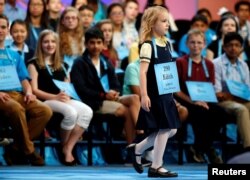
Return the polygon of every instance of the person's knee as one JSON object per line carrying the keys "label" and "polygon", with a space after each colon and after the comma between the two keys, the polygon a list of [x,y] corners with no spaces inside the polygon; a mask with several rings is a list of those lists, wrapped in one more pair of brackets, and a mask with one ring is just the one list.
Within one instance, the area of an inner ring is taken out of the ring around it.
{"label": "person's knee", "polygon": [[116,110],[115,115],[115,116],[120,117],[125,117],[128,113],[128,108],[126,106],[122,105]]}
{"label": "person's knee", "polygon": [[61,123],[61,128],[67,130],[72,130],[74,127],[77,121],[77,117],[78,115],[76,111],[70,110],[72,111],[68,111],[64,113],[64,117]]}
{"label": "person's knee", "polygon": [[15,116],[21,113],[25,113],[25,110],[23,106],[20,105],[22,104],[16,103],[14,104],[13,104],[9,106],[4,110],[7,116]]}
{"label": "person's knee", "polygon": [[129,99],[130,99],[129,103],[130,101],[130,105],[133,104],[139,106],[140,106],[140,99],[138,95],[135,94],[131,95]]}
{"label": "person's knee", "polygon": [[79,117],[77,121],[77,124],[81,127],[85,129],[87,129],[90,123],[93,116],[93,110],[89,107],[85,108],[81,113],[81,115],[79,115]]}

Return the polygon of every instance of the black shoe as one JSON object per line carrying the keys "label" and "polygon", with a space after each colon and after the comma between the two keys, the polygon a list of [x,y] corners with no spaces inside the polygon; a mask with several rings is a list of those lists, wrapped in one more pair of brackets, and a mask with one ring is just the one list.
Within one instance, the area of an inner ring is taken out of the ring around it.
{"label": "black shoe", "polygon": [[66,166],[76,166],[77,164],[76,160],[74,160],[70,162],[68,162],[64,160],[62,163]]}
{"label": "black shoe", "polygon": [[45,163],[42,157],[35,152],[32,153],[26,156],[32,166],[44,166],[45,164]]}
{"label": "black shoe", "polygon": [[141,159],[141,163],[143,167],[150,167],[152,164],[152,162],[148,160],[147,159],[142,157]]}
{"label": "black shoe", "polygon": [[191,162],[202,163],[206,163],[206,159],[205,158],[204,153],[199,152],[197,151],[191,146],[189,149],[188,156],[188,160]]}
{"label": "black shoe", "polygon": [[163,178],[174,177],[178,177],[178,174],[174,172],[169,171],[165,172],[161,172],[158,170],[162,168],[163,167],[156,168],[158,169],[155,169],[151,167],[148,169],[148,177],[156,177]]}
{"label": "black shoe", "polygon": [[208,152],[207,153],[208,158],[210,163],[213,164],[223,164],[223,159],[222,161],[221,155],[220,157],[214,148],[210,148]]}
{"label": "black shoe", "polygon": [[133,145],[129,145],[127,148],[131,156],[132,161],[134,169],[140,174],[143,173],[143,168],[142,164],[137,163],[136,158],[136,156],[141,156],[141,154],[135,154],[135,148],[136,144],[131,144]]}

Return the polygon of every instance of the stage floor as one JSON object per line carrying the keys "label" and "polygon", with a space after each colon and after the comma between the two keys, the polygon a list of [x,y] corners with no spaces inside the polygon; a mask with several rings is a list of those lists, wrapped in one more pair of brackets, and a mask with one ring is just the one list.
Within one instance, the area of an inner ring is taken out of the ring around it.
{"label": "stage floor", "polygon": [[[19,179],[32,180],[49,179],[54,180],[77,179],[77,180],[82,179],[87,180],[91,179],[98,180],[112,180],[143,179],[147,178],[147,168],[145,168],[143,174],[137,174],[134,170],[132,166],[128,165],[127,166],[123,165],[96,166],[90,166],[92,167],[78,165],[73,167],[57,166],[46,166],[42,167],[24,166],[0,166],[0,180],[7,179],[13,179],[17,180]],[[178,173],[180,177],[174,178],[170,179],[183,180],[200,180],[207,179],[207,164],[203,164],[205,165],[189,164],[190,163],[182,165],[172,165],[165,166],[169,169]]]}

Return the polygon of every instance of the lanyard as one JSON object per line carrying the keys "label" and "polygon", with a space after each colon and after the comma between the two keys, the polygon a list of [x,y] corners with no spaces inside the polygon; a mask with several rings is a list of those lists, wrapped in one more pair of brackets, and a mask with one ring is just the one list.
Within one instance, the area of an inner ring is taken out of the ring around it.
{"label": "lanyard", "polygon": [[[158,54],[157,50],[155,37],[152,37],[152,42],[155,56],[156,59],[158,59]],[[168,45],[167,43],[166,45]],[[171,60],[172,62],[172,59]]]}
{"label": "lanyard", "polygon": [[222,54],[222,39],[221,39],[219,40],[218,41],[218,55],[217,56],[223,55]]}
{"label": "lanyard", "polygon": [[8,60],[11,62],[11,65],[14,65],[15,59],[12,58],[8,49],[8,48],[3,49],[5,50]]}
{"label": "lanyard", "polygon": [[[206,78],[209,78],[209,75],[208,70],[206,65],[205,60],[203,57],[202,59],[201,63],[202,61],[202,66],[205,73]],[[188,76],[190,79],[192,72],[192,60],[190,57],[188,60]]]}
{"label": "lanyard", "polygon": [[30,24],[32,32],[32,33],[34,36],[36,43],[38,39],[38,34],[34,27],[31,25]]}
{"label": "lanyard", "polygon": [[[51,76],[53,76],[53,74],[51,70],[51,69],[47,63],[46,64],[45,62],[46,68]],[[62,65],[63,70],[67,78],[68,78],[68,75],[66,69],[64,65]]]}

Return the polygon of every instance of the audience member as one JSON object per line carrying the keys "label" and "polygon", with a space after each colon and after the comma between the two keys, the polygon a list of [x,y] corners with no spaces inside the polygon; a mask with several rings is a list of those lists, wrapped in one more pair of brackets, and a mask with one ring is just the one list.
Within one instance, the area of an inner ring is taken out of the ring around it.
{"label": "audience member", "polygon": [[111,20],[108,19],[102,20],[95,25],[103,32],[104,38],[104,46],[102,52],[102,53],[109,61],[113,66],[114,68],[118,68],[119,62],[117,51],[114,48],[112,42],[114,29]]}
{"label": "audience member", "polygon": [[79,10],[80,15],[84,31],[86,31],[86,30],[94,25],[94,12],[92,8],[87,5],[84,5],[80,6],[78,10]]}
{"label": "audience member", "polygon": [[5,4],[5,0],[0,0],[0,15],[4,14]]}
{"label": "audience member", "polygon": [[5,1],[4,13],[8,18],[10,23],[16,19],[20,19],[24,20],[26,17],[26,13],[24,9],[19,5],[18,4],[16,0],[5,0],[6,2]]}
{"label": "audience member", "polygon": [[119,66],[120,68],[121,61],[128,57],[129,49],[127,46],[126,41],[127,43],[126,38],[123,26],[124,16],[124,10],[122,5],[118,3],[113,3],[108,7],[107,12],[107,14],[108,18],[112,21],[114,29],[113,35],[113,39],[112,43],[118,54],[119,62]]}
{"label": "audience member", "polygon": [[206,31],[205,32],[205,37],[209,37],[209,39],[214,40],[216,39],[216,34],[214,30],[210,28],[210,25],[212,21],[212,16],[210,11],[206,8],[202,8],[198,10],[196,14],[198,15],[202,15],[205,16],[208,22],[208,27]]}
{"label": "audience member", "polygon": [[239,56],[242,51],[243,47],[243,38],[236,32],[230,32],[225,35],[223,42],[223,47],[224,53],[217,58],[213,60],[215,68],[215,90],[217,94],[217,97],[219,101],[219,105],[225,109],[233,118],[238,127],[238,131],[240,135],[243,142],[243,146],[246,150],[250,150],[250,113],[249,115],[250,107],[250,102],[236,97],[231,94],[230,93],[226,83],[227,80],[232,80],[241,83],[245,84],[250,88],[249,72],[249,68],[244,61],[239,60]]}
{"label": "audience member", "polygon": [[135,26],[136,19],[139,12],[139,5],[137,1],[138,0],[127,0],[124,4],[124,17],[123,24],[124,32],[126,35],[126,37],[125,37],[127,41],[126,43],[128,48],[130,48],[133,42],[138,44],[139,40],[139,35],[137,30]]}
{"label": "audience member", "polygon": [[66,66],[61,60],[59,49],[59,40],[58,35],[54,32],[50,30],[45,30],[41,32],[39,38],[35,56],[37,56],[30,61],[29,62],[28,69],[32,79],[31,84],[34,94],[52,109],[52,111],[62,114],[64,118],[61,122],[60,129],[61,140],[62,148],[62,152],[64,155],[63,164],[70,166],[77,164],[72,154],[72,151],[76,143],[88,127],[92,117],[93,113],[90,107],[80,101],[74,100],[67,94],[61,89],[60,89],[54,84],[53,80],[58,80],[64,82],[71,82],[66,71]]}
{"label": "audience member", "polygon": [[26,23],[22,20],[21,19],[17,19],[13,21],[10,27],[10,33],[13,39],[13,42],[8,46],[6,47],[16,51],[17,51],[25,63],[26,64],[28,60],[32,58],[34,54],[34,50],[25,43],[25,41],[27,37],[28,31]]}
{"label": "audience member", "polygon": [[73,66],[71,73],[71,79],[74,86],[78,94],[82,101],[89,105],[94,111],[103,114],[114,114],[115,116],[124,118],[124,127],[126,135],[126,139],[128,144],[132,143],[135,136],[135,126],[137,119],[140,106],[139,98],[137,95],[121,96],[119,94],[119,82],[115,74],[114,68],[112,66],[101,54],[102,50],[103,50],[104,38],[102,31],[94,27],[86,31],[85,36],[85,43],[86,49],[83,55],[76,60]]}
{"label": "audience member", "polygon": [[176,93],[177,100],[187,108],[189,113],[188,120],[191,123],[194,134],[194,144],[191,149],[193,153],[192,157],[195,162],[203,163],[206,161],[204,155],[206,153],[209,159],[210,163],[215,164],[219,164],[223,163],[222,159],[217,153],[213,146],[213,142],[218,135],[220,134],[220,130],[224,124],[223,120],[226,116],[226,113],[223,108],[222,108],[215,103],[210,103],[203,100],[193,101],[190,96],[188,90],[186,83],[187,81],[200,82],[207,82],[211,83],[211,85],[215,83],[214,66],[212,62],[208,60],[203,58],[201,54],[202,50],[205,46],[205,37],[204,33],[197,29],[193,29],[188,32],[187,37],[187,46],[189,49],[190,53],[184,56],[177,59],[177,66],[179,77],[180,87],[181,91]]}
{"label": "audience member", "polygon": [[26,40],[26,44],[30,47],[32,47],[35,49],[37,44],[38,38],[41,31],[48,28],[49,27],[48,22],[48,17],[46,9],[46,4],[45,0],[29,0],[27,7],[27,15],[25,21],[27,25],[28,29],[28,36]]}
{"label": "audience member", "polygon": [[52,115],[52,112],[48,106],[37,100],[35,95],[33,95],[31,85],[30,87],[29,80],[30,80],[28,72],[25,66],[24,62],[21,57],[18,53],[9,49],[4,49],[4,41],[7,34],[9,25],[7,17],[3,15],[0,15],[0,29],[1,33],[0,44],[0,50],[1,62],[0,60],[1,73],[4,73],[7,79],[0,78],[0,109],[8,119],[7,123],[9,124],[13,131],[13,135],[14,141],[5,152],[4,157],[5,160],[8,165],[16,164],[18,158],[23,157],[28,160],[30,164],[36,166],[40,166],[44,165],[44,159],[35,152],[34,143],[31,141],[38,138],[43,131],[47,123],[50,119]]}
{"label": "audience member", "polygon": [[107,18],[106,13],[107,15],[107,8],[105,4],[100,0],[86,0],[88,1],[88,5],[94,10],[94,19],[95,23],[99,22],[100,20],[105,19]]}
{"label": "audience member", "polygon": [[[195,15],[192,19],[191,21],[190,30],[193,29],[197,29],[204,33],[207,31],[208,27],[208,22],[205,16],[201,15]],[[183,35],[179,43],[179,47],[178,48],[180,57],[181,56],[182,56],[190,53],[189,49],[186,44],[187,40],[187,34],[186,34],[184,35]],[[202,53],[203,56],[207,55],[205,50],[206,46],[210,44],[212,41],[211,37],[209,36],[210,37],[205,37],[205,41],[206,45],[203,50]]]}
{"label": "audience member", "polygon": [[72,0],[71,5],[73,7],[77,9],[78,9],[83,5],[88,5],[88,1],[86,0]]}
{"label": "audience member", "polygon": [[243,44],[244,50],[242,59],[245,60],[247,60],[248,65],[250,68],[250,2],[247,0],[244,0],[236,2],[235,6],[236,18],[237,21],[239,26],[239,32],[240,34],[243,38],[244,42]]}
{"label": "audience member", "polygon": [[223,42],[225,35],[229,32],[238,32],[238,26],[236,21],[234,17],[235,16],[229,15],[225,16],[223,16],[220,20],[217,26],[216,32],[217,36],[217,39],[212,42],[207,48],[207,53],[206,55],[207,59],[212,60],[220,56],[224,53],[223,48]]}
{"label": "audience member", "polygon": [[52,29],[52,30],[56,32],[61,12],[62,6],[61,0],[49,0],[45,1],[47,2],[46,8],[48,12],[49,20],[49,25]]}
{"label": "audience member", "polygon": [[250,46],[250,19],[249,21],[250,15],[250,2],[246,0],[241,0],[243,1],[239,1],[236,3],[234,8],[236,13],[236,19],[239,25],[239,32],[243,38],[244,42],[244,46]]}
{"label": "audience member", "polygon": [[62,13],[59,21],[58,28],[58,32],[60,40],[60,51],[62,56],[64,60],[67,64],[69,66],[68,71],[69,73],[71,70],[72,66],[75,59],[82,54],[85,48],[84,45],[84,40],[83,29],[79,12],[76,8],[72,7],[67,7]]}

